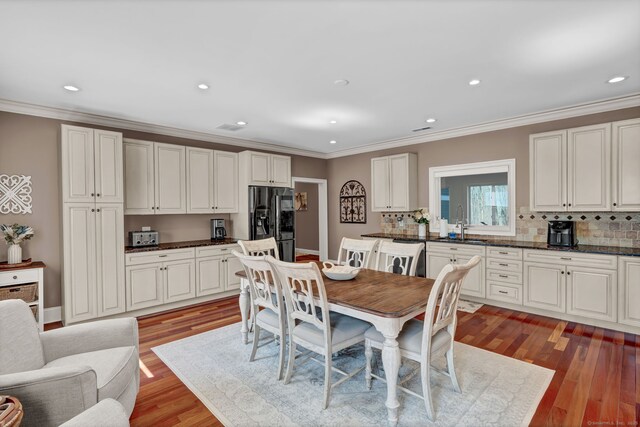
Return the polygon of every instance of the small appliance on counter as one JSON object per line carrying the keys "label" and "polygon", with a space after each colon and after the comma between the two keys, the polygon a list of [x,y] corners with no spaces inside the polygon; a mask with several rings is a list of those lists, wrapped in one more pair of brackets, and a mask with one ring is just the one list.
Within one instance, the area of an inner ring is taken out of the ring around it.
{"label": "small appliance on counter", "polygon": [[226,235],[225,220],[223,219],[211,219],[211,240],[221,240],[226,238],[227,233]]}
{"label": "small appliance on counter", "polygon": [[574,221],[549,221],[548,225],[547,244],[553,246],[559,246],[572,247],[577,245],[576,230],[576,226]]}
{"label": "small appliance on counter", "polygon": [[132,247],[157,246],[159,243],[159,233],[156,231],[150,230],[148,231],[129,231],[128,236],[129,246]]}

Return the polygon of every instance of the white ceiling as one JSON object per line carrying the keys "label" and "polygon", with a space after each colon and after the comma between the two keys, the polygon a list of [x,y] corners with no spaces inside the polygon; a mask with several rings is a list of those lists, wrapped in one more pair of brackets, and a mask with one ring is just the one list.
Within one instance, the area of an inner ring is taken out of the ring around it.
{"label": "white ceiling", "polygon": [[[325,153],[331,153],[388,140],[415,136],[411,129],[425,127],[428,116],[439,119],[426,134],[559,108],[640,93],[640,0],[479,1],[270,1],[0,1],[0,6],[0,98],[280,145]],[[238,132],[216,130],[216,126],[240,120],[250,123]],[[630,76],[624,83],[608,84],[606,80],[617,75]],[[70,83],[82,89],[72,94],[61,87]],[[206,93],[195,87],[200,81],[211,85]],[[349,86],[334,86],[336,79],[349,79]],[[467,84],[473,77],[483,81],[473,88]]]}

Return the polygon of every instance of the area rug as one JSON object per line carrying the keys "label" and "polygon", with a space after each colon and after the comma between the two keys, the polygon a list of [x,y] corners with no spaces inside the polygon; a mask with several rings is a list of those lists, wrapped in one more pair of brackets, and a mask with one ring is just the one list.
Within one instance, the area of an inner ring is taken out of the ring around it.
{"label": "area rug", "polygon": [[457,309],[464,312],[470,313],[474,313],[484,305],[485,304],[473,302],[461,299],[460,299],[458,303],[458,305]]}
{"label": "area rug", "polygon": [[[386,385],[374,379],[371,391],[366,389],[363,372],[333,389],[329,409],[322,410],[323,380],[323,366],[310,361],[297,367],[288,386],[276,379],[278,347],[273,342],[259,348],[255,362],[248,362],[251,346],[242,344],[239,323],[162,345],[152,349],[225,426],[387,426],[387,413],[385,405]],[[461,394],[453,391],[449,378],[438,373],[432,373],[431,381],[436,415],[436,423],[429,422],[422,400],[400,392],[399,426],[451,425],[466,426],[499,425],[506,426],[528,425],[552,378],[554,371],[456,342],[456,368],[462,390]],[[338,354],[334,359],[334,366],[349,371],[364,365],[363,346],[355,346]],[[403,361],[401,376],[414,371],[420,366],[410,361]],[[415,391],[421,391],[419,374],[404,385]],[[377,360],[374,369],[380,373],[381,365],[379,352],[373,351]]]}

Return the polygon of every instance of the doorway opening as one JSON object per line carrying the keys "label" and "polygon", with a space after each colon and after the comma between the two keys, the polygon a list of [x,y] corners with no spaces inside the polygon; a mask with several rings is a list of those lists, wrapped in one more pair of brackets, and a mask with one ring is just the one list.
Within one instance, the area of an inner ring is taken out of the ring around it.
{"label": "doorway opening", "polygon": [[328,259],[328,226],[327,203],[327,179],[322,179],[299,177],[292,178],[294,188],[296,211],[295,215],[296,231],[296,258],[306,261],[315,259],[324,260]]}

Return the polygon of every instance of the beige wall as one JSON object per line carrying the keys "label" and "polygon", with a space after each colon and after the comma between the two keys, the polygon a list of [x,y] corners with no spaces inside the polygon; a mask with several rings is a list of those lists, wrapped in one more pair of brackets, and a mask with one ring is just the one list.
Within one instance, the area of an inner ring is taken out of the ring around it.
{"label": "beige wall", "polygon": [[[44,300],[45,307],[61,306],[61,195],[59,181],[60,133],[60,124],[65,123],[122,132],[125,138],[131,138],[239,152],[247,148],[141,132],[109,128],[4,112],[0,112],[0,174],[12,174],[31,175],[33,184],[33,213],[29,215],[0,215],[0,223],[18,223],[31,225],[35,231],[35,237],[23,245],[23,256],[46,262]],[[151,216],[125,216],[125,232],[148,225],[161,232],[161,240],[168,241],[200,239],[210,237],[209,218],[217,217],[228,219],[229,215],[167,215]],[[292,173],[295,177],[326,178],[327,160],[292,155]],[[6,248],[3,244],[0,248],[0,260],[6,260]]]}
{"label": "beige wall", "polygon": [[295,192],[307,192],[307,205],[308,209],[305,211],[296,211],[295,219],[296,243],[296,248],[306,249],[315,251],[319,250],[319,217],[318,194],[318,184],[311,183],[295,182]]}
{"label": "beige wall", "polygon": [[[340,240],[343,236],[356,238],[365,233],[380,231],[380,215],[371,212],[371,187],[370,158],[409,152],[418,154],[418,206],[428,206],[428,171],[430,167],[512,158],[516,158],[516,202],[518,207],[529,206],[529,161],[528,148],[529,134],[640,117],[640,107],[626,109],[525,126],[408,146],[344,157],[330,160],[328,165],[329,243],[329,258],[336,258]],[[340,188],[347,181],[353,179],[360,181],[367,191],[367,224],[340,224],[339,219],[339,210],[338,205]]]}

